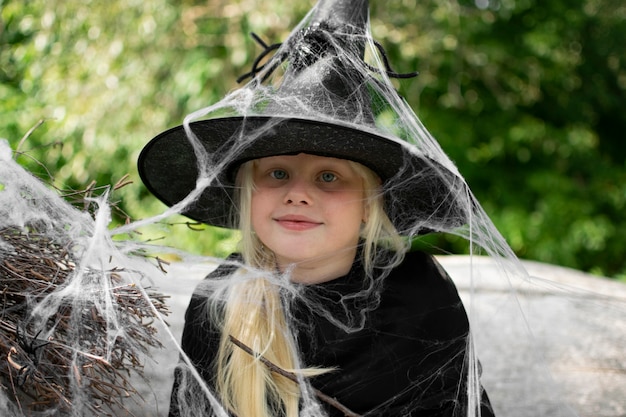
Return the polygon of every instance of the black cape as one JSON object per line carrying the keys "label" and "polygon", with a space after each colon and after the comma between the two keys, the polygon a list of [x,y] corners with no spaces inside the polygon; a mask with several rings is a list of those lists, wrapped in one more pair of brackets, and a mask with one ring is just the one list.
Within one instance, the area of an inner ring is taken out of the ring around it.
{"label": "black cape", "polygon": [[[303,365],[337,369],[311,379],[312,386],[360,415],[382,417],[454,417],[467,415],[467,370],[466,346],[469,327],[467,315],[453,282],[433,257],[422,252],[409,252],[401,264],[385,277],[380,290],[363,297],[357,296],[364,288],[364,271],[358,261],[346,276],[324,283],[303,287],[304,297],[288,302],[289,314],[296,322],[296,335]],[[209,387],[213,388],[212,361],[219,342],[219,331],[206,321],[206,295],[202,295],[201,283],[193,295],[186,313],[182,342],[183,349]],[[210,405],[183,367],[176,369],[170,412],[171,417],[183,415],[192,410],[207,415]],[[235,268],[231,266],[222,266],[205,278],[209,280],[229,275]],[[486,393],[482,390],[481,411],[483,417],[494,416]],[[329,417],[341,417],[345,414],[329,404],[320,402]],[[321,301],[338,323],[329,321],[326,315],[311,307]]]}

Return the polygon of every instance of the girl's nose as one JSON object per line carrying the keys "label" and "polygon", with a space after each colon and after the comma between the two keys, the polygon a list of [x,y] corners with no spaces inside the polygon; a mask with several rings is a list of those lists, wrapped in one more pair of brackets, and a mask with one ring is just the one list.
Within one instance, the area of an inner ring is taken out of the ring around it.
{"label": "girl's nose", "polygon": [[310,185],[305,181],[297,179],[293,179],[290,183],[284,197],[284,203],[291,205],[312,205],[312,197],[310,191]]}

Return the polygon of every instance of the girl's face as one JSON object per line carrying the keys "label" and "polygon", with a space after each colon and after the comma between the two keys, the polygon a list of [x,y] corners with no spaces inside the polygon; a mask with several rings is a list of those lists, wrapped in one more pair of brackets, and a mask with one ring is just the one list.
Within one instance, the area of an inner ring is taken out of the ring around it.
{"label": "girl's face", "polygon": [[293,267],[292,280],[300,282],[311,283],[327,281],[346,274],[354,261],[361,225],[367,215],[363,180],[346,160],[305,154],[278,156],[257,159],[253,171],[254,189],[251,202],[252,227],[263,244],[274,253],[280,270]]}

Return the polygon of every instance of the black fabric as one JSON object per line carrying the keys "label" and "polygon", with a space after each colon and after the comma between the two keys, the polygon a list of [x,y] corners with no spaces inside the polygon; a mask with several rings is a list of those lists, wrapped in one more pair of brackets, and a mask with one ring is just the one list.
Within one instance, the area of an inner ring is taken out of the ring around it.
{"label": "black fabric", "polygon": [[[298,343],[305,366],[334,367],[336,371],[315,377],[311,382],[313,386],[341,403],[353,411],[364,416],[393,417],[453,417],[466,415],[466,385],[462,381],[468,372],[464,372],[466,342],[469,326],[466,313],[453,282],[431,256],[420,252],[407,253],[405,260],[384,279],[377,308],[365,313],[365,325],[360,331],[351,328],[347,331],[328,321],[325,317],[310,309],[299,299],[290,303],[290,313],[296,321]],[[362,308],[372,303],[373,299],[347,298],[343,296],[359,293],[364,283],[362,267],[357,264],[348,275],[326,283],[305,287],[305,299],[323,301],[334,315],[351,327],[358,325]],[[208,326],[204,309],[206,298],[196,291],[187,310],[182,342],[183,348],[201,375],[211,385],[212,355],[216,352],[219,335],[217,330]],[[171,416],[178,416],[177,396],[183,372],[178,370],[172,396]],[[494,416],[487,395],[483,392],[482,417]],[[220,267],[206,279],[212,279],[230,274],[233,267]],[[345,415],[333,407],[321,403],[330,417]]]}

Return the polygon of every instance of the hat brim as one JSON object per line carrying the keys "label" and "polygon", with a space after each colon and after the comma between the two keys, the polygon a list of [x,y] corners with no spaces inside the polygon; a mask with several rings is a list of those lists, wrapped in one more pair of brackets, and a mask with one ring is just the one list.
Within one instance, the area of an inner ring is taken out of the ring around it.
{"label": "hat brim", "polygon": [[[188,125],[207,152],[209,166],[218,166],[228,159],[225,168],[194,202],[186,207],[181,214],[199,222],[226,228],[236,227],[232,219],[238,204],[234,200],[234,177],[239,166],[248,160],[277,155],[292,155],[303,153],[352,160],[371,169],[382,178],[387,213],[398,230],[402,232],[416,227],[416,220],[423,219],[424,228],[432,229],[434,225],[463,224],[463,210],[457,202],[458,192],[465,187],[462,179],[429,157],[419,155],[397,140],[379,135],[371,131],[333,122],[295,118],[268,116],[248,116],[219,118],[193,122]],[[199,174],[198,161],[192,145],[183,126],[177,126],[158,135],[146,145],[139,156],[138,165],[139,174],[149,191],[169,207],[177,204],[195,189]]]}

